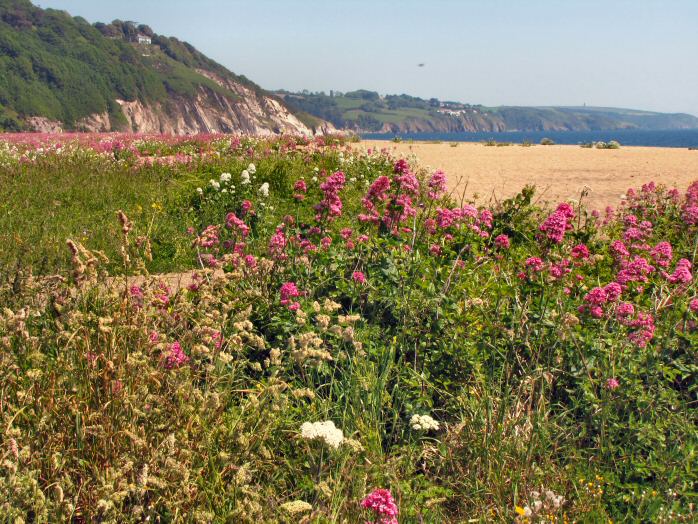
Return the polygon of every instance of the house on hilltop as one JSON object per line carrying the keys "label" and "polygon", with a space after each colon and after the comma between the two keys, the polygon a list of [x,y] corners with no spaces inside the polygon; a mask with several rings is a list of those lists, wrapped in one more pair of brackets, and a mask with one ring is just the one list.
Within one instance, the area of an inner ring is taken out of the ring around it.
{"label": "house on hilltop", "polygon": [[138,34],[137,37],[137,41],[139,44],[143,44],[150,45],[152,42],[151,37],[143,34]]}

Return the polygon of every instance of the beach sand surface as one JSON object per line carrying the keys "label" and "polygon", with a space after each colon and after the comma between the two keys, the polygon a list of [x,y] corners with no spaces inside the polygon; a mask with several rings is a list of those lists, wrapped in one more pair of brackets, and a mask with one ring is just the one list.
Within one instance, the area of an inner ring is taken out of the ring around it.
{"label": "beach sand surface", "polygon": [[464,195],[481,203],[513,196],[528,184],[536,185],[539,202],[555,204],[561,201],[578,201],[583,190],[587,187],[589,191],[585,201],[588,209],[603,209],[609,205],[616,207],[629,187],[636,188],[649,181],[684,190],[698,178],[698,150],[689,150],[684,148],[624,147],[615,150],[589,149],[571,145],[533,146],[486,146],[481,143],[453,143],[401,142],[362,140],[356,147],[385,149],[399,157],[415,156],[418,165],[429,170],[441,169],[446,173],[449,186],[456,196]]}

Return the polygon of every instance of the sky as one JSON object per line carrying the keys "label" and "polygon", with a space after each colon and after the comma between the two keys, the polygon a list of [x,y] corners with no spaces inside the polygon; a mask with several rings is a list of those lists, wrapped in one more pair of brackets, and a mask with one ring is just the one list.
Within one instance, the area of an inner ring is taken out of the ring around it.
{"label": "sky", "polygon": [[149,24],[156,33],[183,39],[237,74],[243,74],[266,89],[325,91],[373,90],[385,94],[402,94],[487,105],[584,105],[623,107],[698,115],[698,0],[346,0],[33,0],[36,5],[64,10],[93,22],[120,19]]}

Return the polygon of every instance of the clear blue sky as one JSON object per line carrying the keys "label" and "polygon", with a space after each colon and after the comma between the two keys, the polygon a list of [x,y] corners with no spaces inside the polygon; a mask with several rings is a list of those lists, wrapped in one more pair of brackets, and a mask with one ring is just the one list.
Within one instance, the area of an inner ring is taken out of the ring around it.
{"label": "clear blue sky", "polygon": [[423,0],[34,0],[37,5],[65,10],[91,21],[131,20],[150,25],[156,33],[182,38],[236,73],[242,73],[265,88],[316,91],[366,89],[490,105],[588,105],[629,107],[661,111],[698,113],[698,0]]}

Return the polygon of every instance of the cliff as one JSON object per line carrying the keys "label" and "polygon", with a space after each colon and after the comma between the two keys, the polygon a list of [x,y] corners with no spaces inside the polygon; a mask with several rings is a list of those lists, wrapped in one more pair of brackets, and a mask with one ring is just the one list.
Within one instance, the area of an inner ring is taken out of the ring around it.
{"label": "cliff", "polygon": [[185,42],[155,34],[149,27],[116,20],[110,24],[90,24],[83,19],[61,11],[37,8],[26,0],[3,0],[0,4],[0,130],[29,130],[49,132],[68,130],[187,134],[219,132],[238,132],[261,135],[288,133],[309,135],[336,131],[332,124],[298,111],[292,111],[278,98],[244,77],[233,73],[210,59]]}
{"label": "cliff", "polygon": [[455,102],[444,102],[434,98],[427,100],[407,95],[388,95],[382,96],[375,92],[359,90],[343,94],[332,91],[329,96],[324,93],[292,93],[281,91],[277,93],[291,107],[329,121],[338,127],[362,133],[371,132],[396,133],[429,132],[563,131],[577,131],[631,129],[689,129],[698,128],[698,118],[687,114],[673,114],[627,109],[596,107],[533,107],[511,106],[491,107]]}

